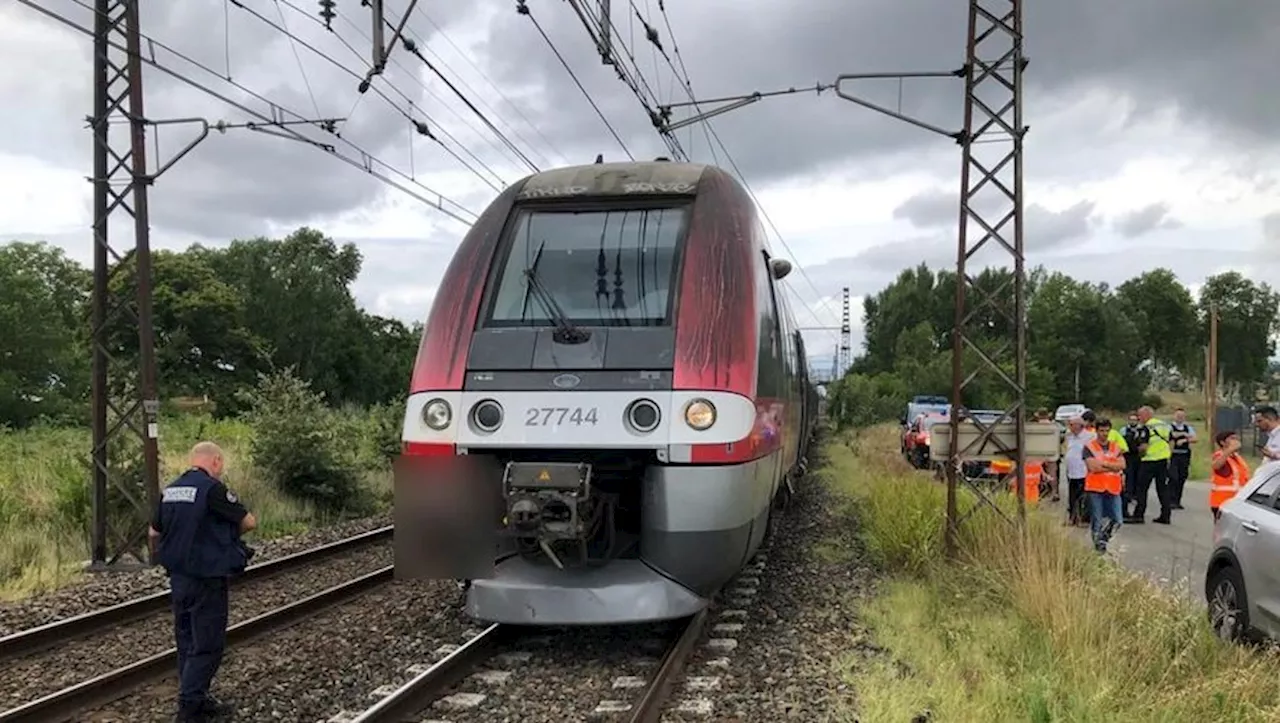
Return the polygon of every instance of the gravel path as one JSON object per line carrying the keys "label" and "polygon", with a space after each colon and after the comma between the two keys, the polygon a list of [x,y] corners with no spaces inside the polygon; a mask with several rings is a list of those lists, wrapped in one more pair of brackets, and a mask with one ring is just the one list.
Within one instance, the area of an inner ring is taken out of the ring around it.
{"label": "gravel path", "polygon": [[686,668],[683,679],[673,685],[671,699],[662,719],[666,721],[719,721],[754,722],[853,720],[854,692],[841,680],[841,667],[850,651],[866,656],[876,652],[856,615],[856,605],[870,592],[874,574],[857,554],[854,563],[827,552],[834,547],[858,551],[855,522],[836,511],[834,495],[812,476],[800,482],[784,522],[757,570],[758,582],[748,573],[726,591],[714,609],[708,629]]}
{"label": "gravel path", "polygon": [[[0,636],[6,636],[22,630],[113,605],[144,595],[167,589],[168,583],[163,570],[157,567],[127,572],[91,574],[62,588],[19,600],[0,603]],[[392,524],[392,514],[387,513],[311,530],[296,535],[263,541],[248,539],[257,552],[253,564],[281,557],[342,539],[366,531]]]}
{"label": "gravel path", "polygon": [[[110,671],[123,664],[163,652],[174,646],[173,622],[168,612],[161,612],[147,618],[120,626],[104,634],[94,635],[57,648],[44,651],[8,663],[0,683],[0,710],[7,709]],[[320,560],[300,568],[259,581],[240,584],[231,591],[230,624],[235,624],[390,564],[392,560],[392,544],[388,541]]]}
{"label": "gravel path", "polygon": [[[459,644],[478,631],[460,612],[461,594],[453,583],[434,581],[394,581],[294,626],[242,647],[230,648],[214,683],[214,695],[237,705],[236,721],[322,722],[341,709],[363,709],[371,703],[370,693],[389,680],[397,679],[411,666],[435,661],[433,654],[443,643]],[[82,717],[81,721],[145,723],[171,720],[176,708],[176,677],[151,686]]]}

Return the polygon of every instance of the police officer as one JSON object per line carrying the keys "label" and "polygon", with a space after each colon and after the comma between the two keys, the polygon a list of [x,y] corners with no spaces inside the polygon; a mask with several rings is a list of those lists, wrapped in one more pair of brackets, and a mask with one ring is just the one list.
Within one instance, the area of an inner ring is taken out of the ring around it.
{"label": "police officer", "polygon": [[[1139,472],[1142,455],[1150,440],[1150,429],[1140,422],[1137,412],[1128,415],[1128,422],[1122,433],[1125,444],[1124,497],[1124,523],[1141,524],[1144,520],[1135,516],[1139,492]],[[1145,512],[1145,500],[1141,506]]]}
{"label": "police officer", "polygon": [[1196,432],[1193,426],[1187,422],[1185,407],[1176,407],[1173,421],[1170,425],[1170,436],[1171,455],[1169,465],[1170,491],[1171,509],[1176,510],[1183,510],[1182,499],[1183,490],[1188,479],[1192,453],[1192,446],[1197,440]]}
{"label": "police officer", "polygon": [[1148,503],[1150,486],[1154,483],[1161,510],[1159,515],[1153,519],[1154,523],[1171,524],[1172,502],[1168,476],[1169,460],[1172,455],[1172,450],[1169,444],[1170,434],[1169,425],[1154,416],[1154,409],[1145,405],[1138,410],[1139,423],[1150,430],[1147,446],[1139,450],[1142,454],[1139,468],[1136,504],[1133,514],[1135,522],[1141,523]]}
{"label": "police officer", "polygon": [[256,528],[256,519],[220,479],[224,469],[223,451],[213,442],[199,442],[190,452],[190,468],[163,490],[161,502],[155,512],[150,531],[154,559],[168,571],[170,582],[180,682],[178,721],[207,721],[231,714],[231,707],[216,700],[208,692],[223,655],[228,617],[228,581],[231,576],[244,570],[253,552],[241,541],[241,535]]}

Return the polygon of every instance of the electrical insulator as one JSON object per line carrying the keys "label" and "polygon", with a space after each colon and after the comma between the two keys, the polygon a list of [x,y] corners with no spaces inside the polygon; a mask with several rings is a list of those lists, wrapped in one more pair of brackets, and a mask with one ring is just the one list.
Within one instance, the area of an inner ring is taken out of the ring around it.
{"label": "electrical insulator", "polygon": [[319,0],[320,11],[319,14],[324,21],[326,29],[331,30],[331,22],[336,16],[334,9],[336,4],[335,0]]}

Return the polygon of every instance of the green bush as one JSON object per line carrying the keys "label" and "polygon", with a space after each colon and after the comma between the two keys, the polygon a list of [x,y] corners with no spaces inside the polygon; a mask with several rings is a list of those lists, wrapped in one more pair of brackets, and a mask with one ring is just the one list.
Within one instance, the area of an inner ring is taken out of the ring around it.
{"label": "green bush", "polygon": [[370,512],[372,501],[369,491],[361,483],[361,441],[364,436],[357,417],[330,409],[325,403],[323,394],[312,390],[309,383],[295,376],[291,369],[260,376],[257,387],[246,395],[249,421],[256,431],[250,447],[254,462],[269,482],[286,495],[311,503],[323,514],[358,515]]}

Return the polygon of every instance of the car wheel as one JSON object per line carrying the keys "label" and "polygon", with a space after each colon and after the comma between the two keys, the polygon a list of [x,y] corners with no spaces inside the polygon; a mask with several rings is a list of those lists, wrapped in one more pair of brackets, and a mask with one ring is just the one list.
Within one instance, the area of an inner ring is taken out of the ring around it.
{"label": "car wheel", "polygon": [[1229,642],[1239,641],[1245,637],[1249,628],[1248,609],[1242,577],[1238,568],[1227,564],[1214,572],[1207,588],[1207,600],[1210,625],[1218,637]]}

